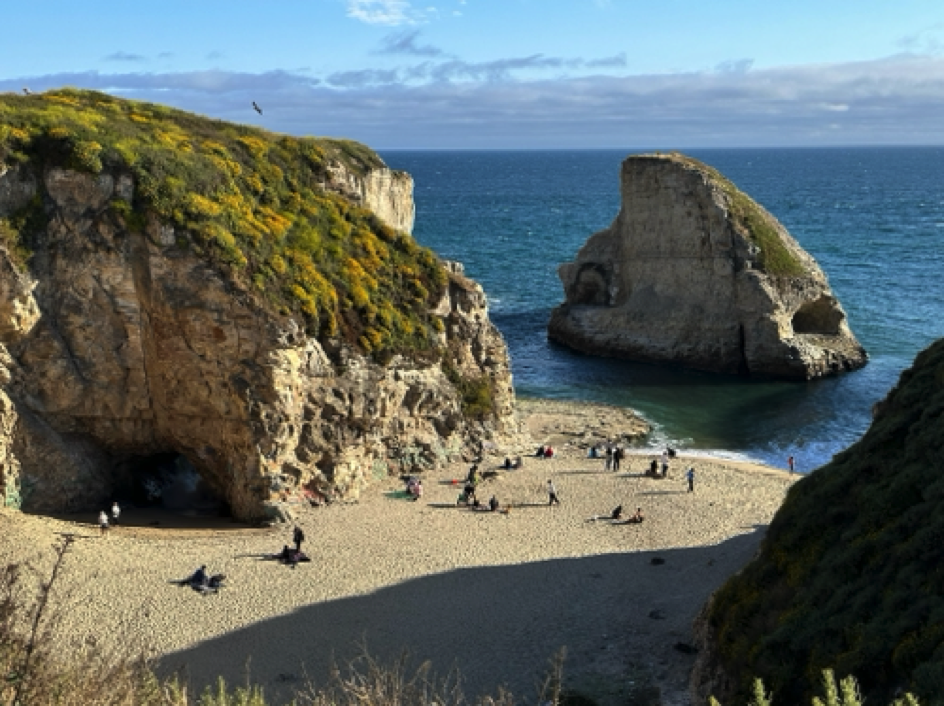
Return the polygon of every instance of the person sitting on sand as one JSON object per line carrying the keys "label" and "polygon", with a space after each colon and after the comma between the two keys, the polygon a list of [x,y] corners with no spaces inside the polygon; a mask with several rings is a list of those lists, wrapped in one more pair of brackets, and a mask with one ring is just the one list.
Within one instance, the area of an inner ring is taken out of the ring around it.
{"label": "person sitting on sand", "polygon": [[554,455],[554,449],[549,445],[545,447],[544,454],[544,458],[552,458]]}
{"label": "person sitting on sand", "polygon": [[644,517],[641,508],[637,508],[636,512],[626,520],[626,523],[634,524],[643,523]]}
{"label": "person sitting on sand", "polygon": [[515,470],[522,468],[523,462],[521,455],[517,456],[514,462],[513,461],[512,469]]}
{"label": "person sitting on sand", "polygon": [[423,493],[423,486],[421,480],[418,479],[407,488],[409,492],[412,496],[414,501],[418,501],[422,497]]}
{"label": "person sitting on sand", "polygon": [[541,445],[536,451],[535,456],[539,458],[544,458],[545,456],[545,446]]}
{"label": "person sitting on sand", "polygon": [[502,469],[506,470],[510,470],[513,468],[513,464],[510,458],[511,457],[506,457],[502,465]]}
{"label": "person sitting on sand", "polygon": [[499,506],[500,506],[499,502],[494,494],[489,501],[489,507],[491,512],[495,512],[499,510]]}
{"label": "person sitting on sand", "polygon": [[654,457],[651,461],[649,469],[649,475],[654,477],[658,477],[658,462]]}
{"label": "person sitting on sand", "polygon": [[623,507],[622,505],[618,505],[612,512],[610,516],[610,520],[617,520],[622,519]]}
{"label": "person sitting on sand", "polygon": [[188,582],[194,589],[201,589],[207,587],[209,579],[206,570],[206,565],[202,565],[188,578]]}

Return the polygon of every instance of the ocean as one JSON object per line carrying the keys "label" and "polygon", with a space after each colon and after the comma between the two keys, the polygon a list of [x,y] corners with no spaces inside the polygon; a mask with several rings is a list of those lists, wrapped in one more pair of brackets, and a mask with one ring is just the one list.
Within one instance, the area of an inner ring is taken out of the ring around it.
{"label": "ocean", "polygon": [[877,148],[692,150],[685,153],[713,166],[776,216],[822,267],[847,314],[851,328],[870,355],[870,363],[859,371],[809,383],[754,381],[583,355],[547,341],[546,328],[551,309],[564,299],[556,267],[572,259],[589,236],[609,225],[619,210],[619,166],[630,151],[388,151],[381,154],[390,167],[410,172],[415,180],[416,239],[445,258],[464,262],[466,273],[482,284],[490,301],[490,315],[507,342],[518,396],[586,400],[634,408],[656,427],[645,445],[758,460],[782,468],[793,454],[800,472],[814,469],[860,438],[870,423],[872,405],[885,396],[921,349],[944,334],[944,147]]}

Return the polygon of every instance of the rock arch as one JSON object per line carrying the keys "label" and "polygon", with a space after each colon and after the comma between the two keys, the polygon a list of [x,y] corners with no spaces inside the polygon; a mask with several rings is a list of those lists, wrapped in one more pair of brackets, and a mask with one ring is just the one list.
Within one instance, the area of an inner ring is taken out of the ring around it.
{"label": "rock arch", "polygon": [[845,318],[835,299],[825,294],[811,301],[803,302],[791,319],[794,333],[801,334],[838,335],[841,331],[841,326]]}

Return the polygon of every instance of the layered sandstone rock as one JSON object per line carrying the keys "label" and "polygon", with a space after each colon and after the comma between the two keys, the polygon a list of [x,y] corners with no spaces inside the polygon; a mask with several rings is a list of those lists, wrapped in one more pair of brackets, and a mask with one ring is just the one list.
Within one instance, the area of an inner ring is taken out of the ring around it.
{"label": "layered sandstone rock", "polygon": [[621,177],[622,208],[610,227],[590,237],[573,262],[560,265],[559,272],[565,291],[565,302],[554,310],[548,328],[550,338],[586,353],[651,362],[668,362],[700,370],[795,379],[810,379],[861,367],[868,357],[849,329],[844,311],[828,285],[825,274],[777,220],[711,168],[680,154],[632,156],[623,162]]}
{"label": "layered sandstone rock", "polygon": [[[436,310],[444,325],[440,343],[452,362],[446,371],[435,356],[422,360],[396,356],[382,366],[337,340],[319,340],[306,334],[296,317],[276,313],[186,245],[190,235],[150,216],[140,233],[128,227],[111,206],[117,198],[132,204],[136,185],[129,174],[106,172],[94,175],[50,167],[37,176],[24,169],[0,173],[0,218],[20,210],[39,195],[46,222],[26,272],[18,269],[0,248],[0,477],[7,504],[41,512],[99,509],[116,494],[127,493],[150,458],[174,458],[188,466],[243,519],[263,519],[282,498],[306,489],[327,497],[352,498],[374,477],[428,469],[516,433],[508,354],[501,336],[489,320],[483,291],[456,266],[450,267],[448,289]],[[412,180],[386,169],[379,177],[341,178],[353,190],[401,229],[412,225]],[[478,420],[465,417],[456,376],[489,385],[493,407]]]}

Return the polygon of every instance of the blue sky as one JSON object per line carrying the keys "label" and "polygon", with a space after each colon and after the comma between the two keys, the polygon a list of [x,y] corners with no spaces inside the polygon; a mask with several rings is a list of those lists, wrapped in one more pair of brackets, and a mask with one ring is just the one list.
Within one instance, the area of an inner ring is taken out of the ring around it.
{"label": "blue sky", "polygon": [[[0,52],[0,91],[40,90],[67,85],[93,88],[297,135],[327,135],[355,138],[377,148],[675,148],[868,144],[944,144],[944,2],[937,0],[659,0],[164,0],[160,1],[48,0],[41,2],[9,2]],[[261,116],[252,111],[252,100],[264,108]]]}

